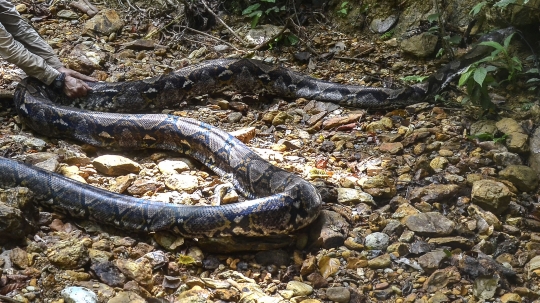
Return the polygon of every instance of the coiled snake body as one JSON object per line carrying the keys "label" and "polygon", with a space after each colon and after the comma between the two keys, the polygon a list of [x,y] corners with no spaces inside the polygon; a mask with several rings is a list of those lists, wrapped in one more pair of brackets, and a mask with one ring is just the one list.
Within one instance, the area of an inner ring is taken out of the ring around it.
{"label": "coiled snake body", "polygon": [[[310,183],[295,175],[268,163],[231,135],[208,124],[190,119],[158,114],[129,114],[107,113],[158,107],[194,96],[227,89],[242,92],[263,92],[286,97],[301,97],[337,103],[348,106],[364,108],[387,108],[398,107],[424,100],[429,95],[440,91],[458,72],[486,54],[491,48],[478,46],[458,61],[450,63],[433,75],[423,84],[400,89],[374,88],[339,84],[318,80],[283,68],[270,66],[255,60],[245,59],[214,60],[180,70],[171,74],[139,81],[120,83],[90,83],[93,90],[86,99],[69,99],[55,93],[37,80],[26,78],[17,88],[14,99],[17,112],[24,123],[37,132],[49,136],[75,139],[96,146],[128,148],[159,148],[187,153],[206,165],[219,175],[231,174],[234,186],[251,201],[219,206],[185,206],[149,201],[112,193],[42,170],[0,157],[0,185],[6,187],[25,186],[31,189],[47,206],[67,214],[117,226],[123,229],[139,231],[152,231],[169,230],[187,237],[214,236],[261,236],[286,233],[305,227],[317,217],[321,207],[321,197]],[[493,32],[484,39],[501,41],[508,34],[508,30]]]}

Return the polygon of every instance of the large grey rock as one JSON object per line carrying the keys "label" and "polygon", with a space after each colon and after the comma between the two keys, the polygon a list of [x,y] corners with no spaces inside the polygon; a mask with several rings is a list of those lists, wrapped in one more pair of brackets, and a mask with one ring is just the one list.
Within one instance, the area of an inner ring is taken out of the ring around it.
{"label": "large grey rock", "polygon": [[402,41],[401,44],[401,49],[406,53],[411,54],[418,57],[425,57],[429,56],[435,52],[435,48],[438,40],[438,36],[428,33],[421,33],[423,34],[416,35]]}

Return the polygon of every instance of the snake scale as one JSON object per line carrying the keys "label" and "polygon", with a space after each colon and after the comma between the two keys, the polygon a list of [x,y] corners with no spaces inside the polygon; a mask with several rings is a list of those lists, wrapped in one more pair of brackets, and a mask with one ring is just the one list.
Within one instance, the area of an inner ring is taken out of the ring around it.
{"label": "snake scale", "polygon": [[[287,233],[306,227],[318,216],[322,204],[320,196],[312,185],[295,174],[273,166],[228,133],[200,121],[170,115],[119,113],[129,111],[139,112],[149,108],[157,108],[199,95],[226,90],[263,93],[295,98],[305,98],[337,103],[346,106],[364,108],[395,108],[422,101],[428,96],[438,92],[460,71],[491,51],[490,47],[477,46],[458,60],[447,64],[421,84],[400,89],[375,88],[340,84],[315,79],[284,68],[267,65],[252,59],[222,59],[209,61],[182,69],[173,73],[143,80],[119,83],[89,83],[93,90],[85,99],[70,99],[58,94],[35,79],[25,78],[17,87],[14,98],[16,111],[23,122],[36,132],[49,136],[73,139],[96,146],[133,149],[156,148],[181,152],[192,156],[221,176],[231,175],[234,186],[249,200],[239,203],[217,206],[187,206],[157,202],[116,194],[71,180],[66,177],[0,157],[0,185],[4,187],[26,186],[48,207],[71,216],[93,220],[127,230],[149,232],[167,230],[187,237],[240,236],[262,236]],[[511,32],[507,29],[493,32],[482,39],[500,41]]]}

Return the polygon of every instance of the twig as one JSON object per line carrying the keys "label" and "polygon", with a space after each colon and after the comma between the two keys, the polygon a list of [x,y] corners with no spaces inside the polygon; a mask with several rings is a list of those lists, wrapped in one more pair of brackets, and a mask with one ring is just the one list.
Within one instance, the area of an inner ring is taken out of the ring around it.
{"label": "twig", "polygon": [[244,46],[248,46],[249,44],[236,34],[236,32],[232,29],[218,16],[210,9],[204,0],[201,0],[201,2],[209,13],[213,15],[224,27],[234,35],[236,39],[240,41]]}
{"label": "twig", "polygon": [[334,56],[335,59],[346,60],[351,60],[355,61],[362,62],[374,65],[379,66],[379,64],[375,62],[366,59],[358,58],[348,57]]}
{"label": "twig", "polygon": [[260,44],[253,48],[253,50],[258,50],[266,46],[277,38],[279,37],[288,29],[291,19],[289,18],[286,23],[280,31],[276,34],[271,37],[272,38],[267,39]]}
{"label": "twig", "polygon": [[189,30],[193,32],[198,34],[203,35],[212,39],[218,41],[227,45],[238,51],[242,51],[230,43],[229,43],[213,36],[209,34],[196,30],[186,26],[178,25],[177,25],[178,27]]}
{"label": "twig", "polygon": [[129,0],[125,0],[130,8],[131,8],[136,11],[140,11],[141,10],[137,7],[134,7]]}
{"label": "twig", "polygon": [[162,31],[164,29],[168,27],[172,24],[177,21],[185,15],[183,14],[181,14],[175,18],[168,23],[161,27],[156,29],[149,33],[143,38],[146,39],[150,38],[157,33]]}
{"label": "twig", "polygon": [[311,47],[309,43],[308,43],[302,38],[300,37],[302,36],[300,32],[300,30],[296,29],[301,27],[302,26],[294,24],[294,21],[291,21],[292,25],[290,29],[296,36],[305,46],[313,55],[318,56],[318,51],[317,51]]}

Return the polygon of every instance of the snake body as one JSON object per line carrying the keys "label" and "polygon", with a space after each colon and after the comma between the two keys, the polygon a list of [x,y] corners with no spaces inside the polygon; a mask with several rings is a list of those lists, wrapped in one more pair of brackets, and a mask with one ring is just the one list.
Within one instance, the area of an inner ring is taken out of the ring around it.
{"label": "snake body", "polygon": [[[97,146],[135,149],[154,148],[177,151],[191,155],[221,176],[230,175],[235,187],[250,200],[235,204],[216,206],[187,206],[156,202],[116,194],[74,181],[63,176],[0,157],[0,185],[5,187],[24,186],[29,188],[49,207],[67,214],[113,225],[123,229],[148,232],[168,230],[187,237],[216,236],[261,236],[288,233],[305,227],[317,217],[321,207],[321,197],[311,184],[294,174],[271,165],[231,135],[213,126],[191,119],[159,114],[120,114],[128,110],[141,111],[148,108],[156,108],[194,96],[226,90],[245,92],[267,93],[286,97],[315,99],[359,108],[395,108],[422,101],[428,96],[441,90],[461,70],[485,55],[490,47],[478,46],[458,60],[449,64],[428,78],[425,83],[400,89],[375,88],[340,84],[315,79],[284,68],[267,65],[257,60],[245,59],[225,59],[213,60],[179,70],[170,74],[138,81],[118,83],[91,83],[92,91],[85,99],[70,99],[58,94],[36,80],[28,78],[22,81],[15,92],[15,107],[22,121],[35,131],[48,136],[74,139]],[[508,29],[492,33],[483,40],[500,40],[508,34]]]}

